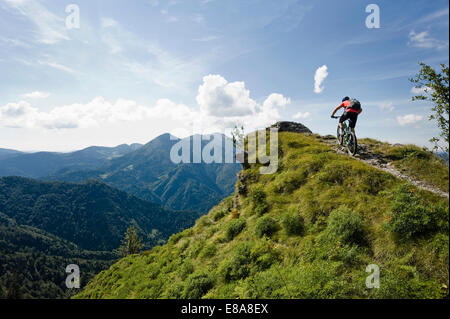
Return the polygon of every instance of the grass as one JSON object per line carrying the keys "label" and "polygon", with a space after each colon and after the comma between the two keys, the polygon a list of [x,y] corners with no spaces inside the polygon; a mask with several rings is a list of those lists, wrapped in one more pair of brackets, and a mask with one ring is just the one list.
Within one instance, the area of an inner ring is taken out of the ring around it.
{"label": "grass", "polygon": [[445,161],[426,149],[413,145],[393,145],[366,138],[367,139],[360,139],[359,143],[368,145],[370,150],[376,154],[380,154],[394,164],[396,168],[407,175],[414,177],[416,179],[421,180],[445,192],[449,192],[449,168]]}
{"label": "grass", "polygon": [[[292,133],[280,133],[279,149],[280,153],[278,173],[269,175],[259,175],[259,163],[241,172],[245,177],[249,195],[240,197],[238,208],[234,208],[232,197],[225,199],[197,222],[193,228],[172,236],[166,245],[156,247],[139,255],[128,256],[94,278],[76,298],[322,298],[448,298],[449,274],[449,254],[448,200],[409,185],[391,175],[346,156],[337,154],[315,136]],[[367,275],[366,268],[370,263],[380,266],[380,289],[367,289],[365,283]],[[398,154],[391,147],[380,144],[380,151]],[[423,219],[416,213],[424,210],[428,217]],[[405,156],[401,155],[396,161],[403,161]],[[419,226],[420,232],[410,231]],[[411,209],[413,214],[405,213]]]}

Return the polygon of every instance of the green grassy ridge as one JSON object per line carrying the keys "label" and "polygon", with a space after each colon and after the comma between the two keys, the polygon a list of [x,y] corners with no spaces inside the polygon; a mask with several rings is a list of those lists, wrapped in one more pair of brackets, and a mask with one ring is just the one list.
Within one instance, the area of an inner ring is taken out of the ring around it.
{"label": "green grassy ridge", "polygon": [[425,182],[445,192],[449,192],[449,167],[442,158],[438,157],[427,149],[421,148],[415,145],[392,145],[388,143],[378,141],[373,139],[365,138],[358,141],[368,146],[371,151],[382,156],[394,164],[395,167],[405,174],[414,178]]}
{"label": "green grassy ridge", "polygon": [[[448,233],[448,200],[409,185],[389,174],[346,156],[337,154],[317,136],[284,132],[279,134],[279,169],[275,175],[260,175],[258,163],[243,171],[236,186],[237,191],[244,182],[248,193],[240,196],[238,209],[233,208],[233,196],[224,200],[206,215],[198,219],[195,226],[171,237],[166,245],[156,247],[139,255],[128,256],[96,276],[76,298],[442,298],[448,296]],[[367,289],[365,283],[367,275],[366,266],[370,264],[377,264],[380,268],[380,289]]]}

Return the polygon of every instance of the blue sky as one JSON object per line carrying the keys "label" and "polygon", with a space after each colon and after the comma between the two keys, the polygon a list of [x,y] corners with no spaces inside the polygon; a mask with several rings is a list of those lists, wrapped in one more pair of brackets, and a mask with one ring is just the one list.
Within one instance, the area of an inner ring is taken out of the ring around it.
{"label": "blue sky", "polygon": [[[435,67],[442,63],[448,64],[449,44],[448,24],[449,14],[448,0],[425,1],[297,0],[210,0],[70,1],[0,0],[0,149],[69,151],[92,145],[112,145],[137,142],[145,143],[165,131],[181,136],[199,132],[205,133],[224,130],[240,122],[249,130],[265,126],[278,120],[297,120],[319,134],[334,134],[337,123],[328,116],[346,94],[362,101],[364,111],[359,118],[357,133],[359,137],[370,137],[393,142],[428,145],[428,139],[437,134],[434,123],[427,121],[431,106],[424,102],[411,102],[412,84],[407,80],[419,70],[418,62],[422,61]],[[366,5],[376,3],[380,9],[380,28],[367,29],[366,24]],[[80,28],[67,29],[65,8],[70,4],[76,4],[80,11]]]}

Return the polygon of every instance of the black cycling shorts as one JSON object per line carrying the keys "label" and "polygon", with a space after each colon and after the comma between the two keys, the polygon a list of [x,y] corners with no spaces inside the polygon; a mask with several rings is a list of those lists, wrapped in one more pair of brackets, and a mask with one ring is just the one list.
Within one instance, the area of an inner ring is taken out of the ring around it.
{"label": "black cycling shorts", "polygon": [[349,119],[349,125],[351,128],[355,128],[358,116],[358,113],[354,112],[345,112],[340,118],[339,122],[342,123],[346,120]]}

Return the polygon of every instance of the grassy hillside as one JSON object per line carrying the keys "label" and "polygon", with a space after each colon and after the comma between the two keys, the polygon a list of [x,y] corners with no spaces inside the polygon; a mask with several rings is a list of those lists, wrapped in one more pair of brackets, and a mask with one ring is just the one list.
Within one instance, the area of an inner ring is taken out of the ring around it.
{"label": "grassy hillside", "polygon": [[422,181],[445,192],[449,192],[449,170],[444,158],[439,157],[432,153],[424,149],[414,145],[393,145],[375,140],[366,138],[367,139],[362,139],[358,142],[366,144],[372,152],[380,155],[393,163],[396,168],[407,175]]}
{"label": "grassy hillside", "polygon": [[[285,132],[279,135],[280,168],[274,175],[260,175],[256,164],[242,171],[233,196],[226,199],[197,221],[195,226],[171,237],[168,243],[141,254],[126,257],[95,277],[76,298],[443,298],[448,297],[449,273],[449,229],[448,200],[409,185],[391,175],[344,155],[337,154],[316,136]],[[366,266],[374,263],[380,267],[380,289],[366,289]]]}

